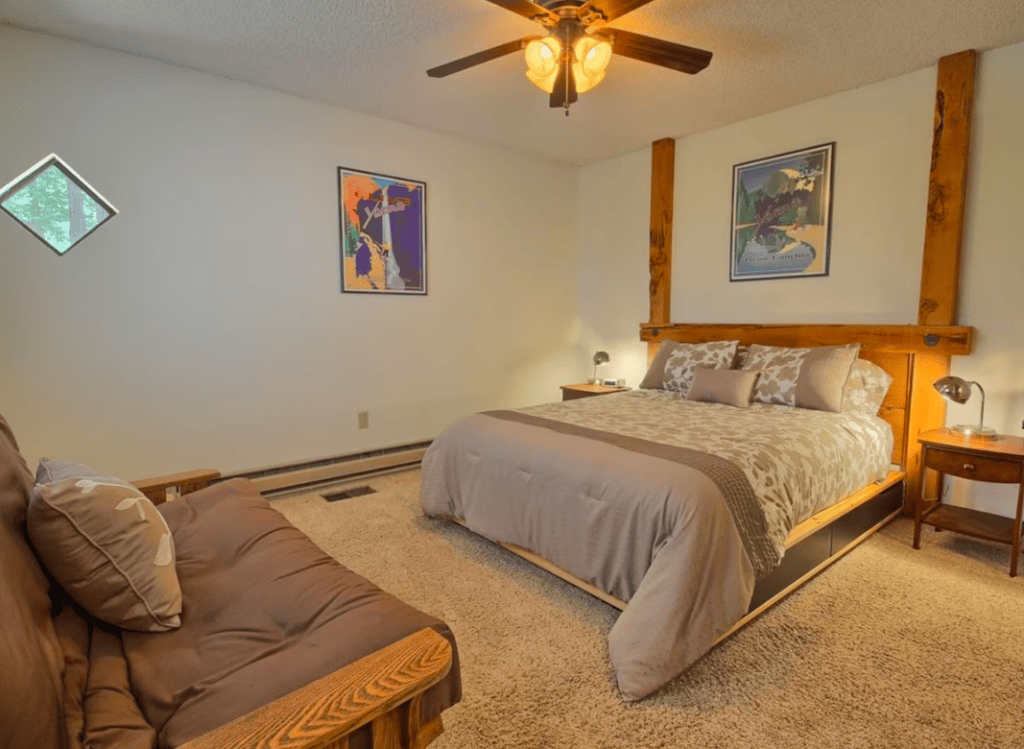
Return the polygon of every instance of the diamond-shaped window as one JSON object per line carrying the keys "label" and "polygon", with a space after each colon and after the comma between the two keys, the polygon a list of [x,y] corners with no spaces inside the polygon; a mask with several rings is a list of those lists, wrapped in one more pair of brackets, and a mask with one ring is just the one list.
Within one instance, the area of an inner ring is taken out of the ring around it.
{"label": "diamond-shaped window", "polygon": [[56,155],[52,154],[20,176],[0,189],[0,207],[61,256],[64,254],[116,214],[117,210]]}

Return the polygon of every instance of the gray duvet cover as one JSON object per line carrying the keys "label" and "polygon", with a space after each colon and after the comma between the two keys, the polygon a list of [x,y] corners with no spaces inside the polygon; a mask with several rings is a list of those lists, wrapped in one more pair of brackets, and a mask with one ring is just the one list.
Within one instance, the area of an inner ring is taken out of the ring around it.
{"label": "gray duvet cover", "polygon": [[733,407],[691,402],[661,391],[640,391],[467,417],[444,431],[424,456],[421,501],[425,514],[456,516],[482,536],[524,547],[629,604],[609,633],[609,651],[622,697],[632,701],[646,696],[695,663],[747,610],[755,582],[781,559],[788,531],[815,512],[885,475],[892,449],[891,431],[886,423],[872,416],[832,414],[778,406]]}

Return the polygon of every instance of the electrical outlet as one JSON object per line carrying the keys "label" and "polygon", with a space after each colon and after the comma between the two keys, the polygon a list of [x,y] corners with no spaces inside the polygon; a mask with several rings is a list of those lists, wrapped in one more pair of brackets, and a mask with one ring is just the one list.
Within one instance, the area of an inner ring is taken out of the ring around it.
{"label": "electrical outlet", "polygon": [[369,412],[365,411],[361,412],[358,412],[358,429],[364,429],[369,428]]}

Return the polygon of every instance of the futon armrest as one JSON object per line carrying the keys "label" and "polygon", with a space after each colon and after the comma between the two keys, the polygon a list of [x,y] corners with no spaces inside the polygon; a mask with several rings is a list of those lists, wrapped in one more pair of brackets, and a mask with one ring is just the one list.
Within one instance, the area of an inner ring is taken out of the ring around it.
{"label": "futon armrest", "polygon": [[186,749],[340,749],[348,747],[347,735],[372,721],[374,748],[423,747],[431,738],[427,725],[420,726],[420,695],[443,678],[452,666],[452,649],[448,641],[432,629],[426,628],[355,662],[180,747]]}
{"label": "futon armrest", "polygon": [[181,473],[136,481],[132,483],[138,490],[156,504],[160,504],[166,500],[166,492],[170,489],[175,489],[182,495],[207,487],[221,475],[219,471],[208,469],[200,469]]}

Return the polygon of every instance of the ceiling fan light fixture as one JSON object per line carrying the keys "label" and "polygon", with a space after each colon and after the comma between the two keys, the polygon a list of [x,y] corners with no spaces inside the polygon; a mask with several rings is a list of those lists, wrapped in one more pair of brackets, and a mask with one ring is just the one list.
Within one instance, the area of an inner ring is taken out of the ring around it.
{"label": "ceiling fan light fixture", "polygon": [[542,39],[536,39],[526,44],[525,57],[528,69],[526,73],[527,78],[541,89],[550,94],[553,90],[558,73],[562,54],[562,43],[556,36],[549,36]]}
{"label": "ceiling fan light fixture", "polygon": [[[706,68],[711,61],[712,52],[604,25],[655,0],[483,0],[544,26],[546,37],[528,36],[478,52],[427,70],[430,78],[442,78],[525,49],[526,76],[534,85],[549,94],[549,107],[563,109],[567,117],[570,105],[577,101],[579,94],[590,90],[603,81],[612,53],[684,73],[695,74]],[[591,27],[598,27],[592,36]]]}

